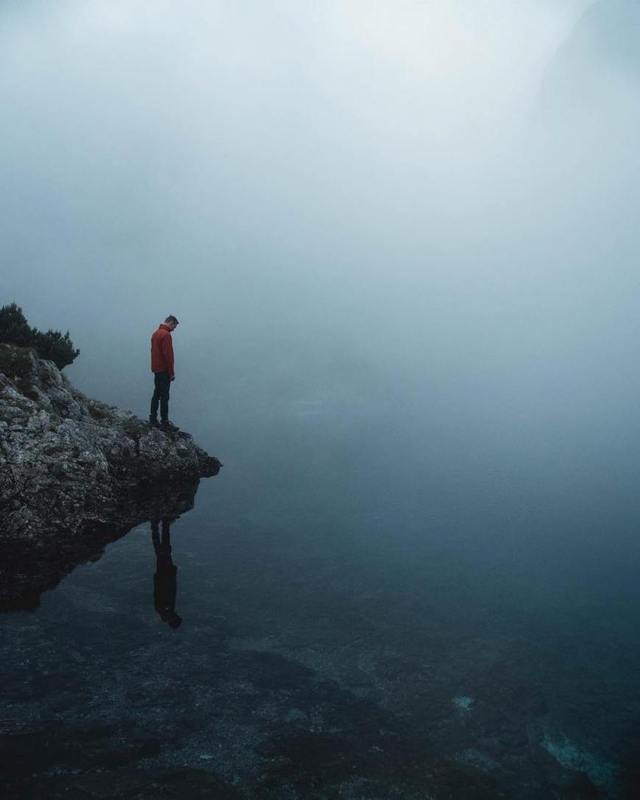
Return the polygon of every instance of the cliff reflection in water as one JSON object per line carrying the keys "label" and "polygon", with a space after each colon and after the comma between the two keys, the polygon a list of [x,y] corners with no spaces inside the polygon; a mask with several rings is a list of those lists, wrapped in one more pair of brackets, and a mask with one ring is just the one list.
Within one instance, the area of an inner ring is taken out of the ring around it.
{"label": "cliff reflection in water", "polygon": [[176,569],[171,560],[170,524],[193,508],[199,482],[176,486],[163,486],[161,491],[123,498],[119,506],[101,519],[85,522],[81,534],[61,542],[59,537],[2,541],[3,557],[0,567],[0,611],[34,610],[39,606],[41,593],[56,587],[60,580],[81,564],[100,559],[106,545],[121,538],[138,525],[151,521],[153,541],[157,558],[155,589],[156,607],[163,620],[173,627],[180,625],[180,618],[175,612]]}

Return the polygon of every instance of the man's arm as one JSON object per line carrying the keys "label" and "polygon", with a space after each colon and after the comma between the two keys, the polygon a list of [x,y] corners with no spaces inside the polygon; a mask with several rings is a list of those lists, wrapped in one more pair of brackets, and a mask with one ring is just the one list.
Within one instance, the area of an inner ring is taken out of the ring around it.
{"label": "man's arm", "polygon": [[172,381],[175,377],[174,364],[174,356],[172,344],[172,339],[170,335],[166,335],[163,339],[162,344],[162,349],[165,362],[167,366],[167,370]]}

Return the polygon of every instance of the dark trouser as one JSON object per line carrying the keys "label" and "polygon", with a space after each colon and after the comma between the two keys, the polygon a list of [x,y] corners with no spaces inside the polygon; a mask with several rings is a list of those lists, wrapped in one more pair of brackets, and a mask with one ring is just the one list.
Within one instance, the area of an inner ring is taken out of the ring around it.
{"label": "dark trouser", "polygon": [[170,375],[166,372],[154,373],[154,381],[155,387],[151,402],[150,415],[150,420],[156,420],[158,411],[158,405],[160,405],[160,413],[162,421],[168,420],[168,410],[170,386]]}

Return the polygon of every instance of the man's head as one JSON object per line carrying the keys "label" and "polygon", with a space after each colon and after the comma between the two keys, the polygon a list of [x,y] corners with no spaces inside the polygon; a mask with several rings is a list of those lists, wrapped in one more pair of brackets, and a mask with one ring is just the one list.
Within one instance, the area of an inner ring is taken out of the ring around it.
{"label": "man's head", "polygon": [[179,323],[178,319],[174,316],[173,315],[169,315],[165,320],[165,324],[169,327],[171,331],[175,330]]}
{"label": "man's head", "polygon": [[162,611],[160,615],[162,620],[168,624],[172,628],[176,629],[180,626],[182,622],[182,618],[174,611],[170,610],[165,610],[167,611]]}

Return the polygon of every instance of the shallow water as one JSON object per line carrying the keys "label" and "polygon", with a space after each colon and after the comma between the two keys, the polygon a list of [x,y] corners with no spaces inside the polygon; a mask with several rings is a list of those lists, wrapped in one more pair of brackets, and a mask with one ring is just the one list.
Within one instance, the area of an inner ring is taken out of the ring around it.
{"label": "shallow water", "polygon": [[177,568],[175,611],[183,621],[177,629],[163,623],[153,603],[157,565],[149,523],[110,545],[98,561],[77,567],[31,611],[2,616],[3,693],[1,753],[8,797],[540,798],[635,797],[633,768],[640,757],[639,545],[636,532],[639,509],[630,441],[585,429],[524,423],[480,424],[449,415],[421,426],[405,424],[399,409],[339,407],[310,398],[272,415],[240,419],[223,432],[192,425],[196,439],[226,464],[218,477],[201,482],[194,509],[170,524],[172,559]]}

